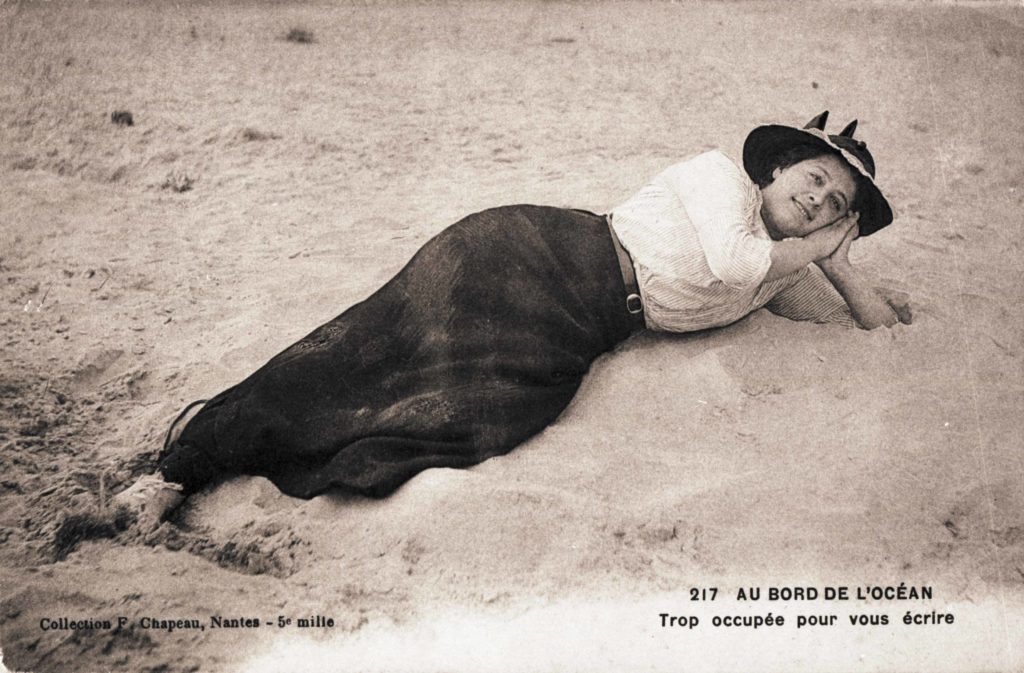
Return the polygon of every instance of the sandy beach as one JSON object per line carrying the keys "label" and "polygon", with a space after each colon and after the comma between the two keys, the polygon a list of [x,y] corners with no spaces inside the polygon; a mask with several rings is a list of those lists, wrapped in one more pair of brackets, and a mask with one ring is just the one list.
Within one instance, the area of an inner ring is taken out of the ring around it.
{"label": "sandy beach", "polygon": [[[14,671],[1024,671],[1024,264],[1021,250],[1024,193],[1024,12],[1019,4],[496,2],[411,3],[143,2],[0,2],[0,651]],[[878,164],[878,181],[897,211],[893,226],[853,246],[853,262],[883,285],[911,294],[914,324],[870,332],[793,322],[761,310],[724,329],[684,335],[638,334],[596,362],[575,399],[554,425],[512,452],[468,470],[427,470],[383,501],[331,494],[306,501],[284,497],[264,478],[238,477],[194,497],[154,534],[91,538],[58,555],[53,534],[68,514],[94,510],[153,466],[169,423],[188,402],[216,394],[389,279],[427,239],[466,214],[501,204],[534,203],[606,212],[671,163],[716,146],[737,160],[747,132],[761,123],[800,123],[828,108],[835,128],[856,116]],[[783,626],[715,626],[715,618],[784,616]],[[769,588],[815,588],[813,600],[770,600]],[[914,614],[954,615],[954,623],[904,624]],[[204,628],[143,628],[143,622],[198,622]],[[836,615],[833,626],[795,625],[809,615]],[[46,627],[62,620],[98,622],[94,628]],[[826,600],[826,589],[848,588],[849,600]],[[662,613],[699,621],[665,627]],[[111,123],[116,111],[131,112],[133,125]]]}

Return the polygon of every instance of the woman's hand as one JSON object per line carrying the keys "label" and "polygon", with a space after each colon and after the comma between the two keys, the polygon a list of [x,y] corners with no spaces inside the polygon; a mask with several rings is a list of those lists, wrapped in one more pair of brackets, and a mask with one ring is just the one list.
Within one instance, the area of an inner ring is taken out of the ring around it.
{"label": "woman's hand", "polygon": [[856,217],[846,216],[801,238],[796,238],[773,242],[771,250],[771,265],[764,279],[770,281],[783,277],[805,267],[812,262],[821,264],[824,260],[828,260],[847,239],[851,241],[856,235]]}
{"label": "woman's hand", "polygon": [[[838,254],[843,260],[847,259],[849,245],[858,234],[857,225],[859,217],[859,213],[851,213],[822,228],[807,235],[804,240],[811,242],[818,253],[814,260],[835,259]],[[845,246],[845,250],[840,249]]]}

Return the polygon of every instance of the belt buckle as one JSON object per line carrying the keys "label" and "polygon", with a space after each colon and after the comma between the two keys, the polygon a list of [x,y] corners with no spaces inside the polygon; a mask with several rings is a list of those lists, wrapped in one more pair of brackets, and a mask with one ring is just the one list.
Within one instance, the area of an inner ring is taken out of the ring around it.
{"label": "belt buckle", "polygon": [[627,310],[630,314],[637,315],[643,313],[643,307],[640,295],[631,292],[626,299],[626,304]]}

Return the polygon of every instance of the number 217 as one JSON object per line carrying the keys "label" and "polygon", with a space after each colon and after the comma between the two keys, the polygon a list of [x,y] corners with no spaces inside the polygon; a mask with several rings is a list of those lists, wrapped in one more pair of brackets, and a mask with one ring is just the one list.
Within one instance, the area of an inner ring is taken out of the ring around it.
{"label": "number 217", "polygon": [[690,597],[691,601],[712,601],[716,598],[718,590],[715,586],[708,588],[690,588]]}

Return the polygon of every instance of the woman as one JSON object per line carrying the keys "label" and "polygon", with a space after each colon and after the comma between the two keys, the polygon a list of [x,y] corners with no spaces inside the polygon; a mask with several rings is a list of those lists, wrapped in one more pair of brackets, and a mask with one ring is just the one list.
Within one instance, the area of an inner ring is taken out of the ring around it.
{"label": "woman", "polygon": [[706,153],[670,167],[606,217],[583,211],[527,206],[498,208],[469,216],[432,238],[386,286],[279,354],[245,380],[208,401],[164,447],[157,475],[143,478],[115,499],[136,514],[141,527],[153,527],[187,495],[228,474],[265,475],[288,495],[309,498],[332,488],[382,498],[413,476],[429,467],[466,467],[507,452],[554,421],[574,395],[593,360],[638,330],[692,331],[730,324],[762,306],[789,318],[874,327],[911,320],[904,302],[876,293],[847,261],[851,241],[887,226],[894,216],[874,181],[874,162],[864,143],[853,139],[855,121],[838,135],[825,135],[826,111],[802,129],[776,125],[757,127],[745,141],[742,170],[718,151]]}

